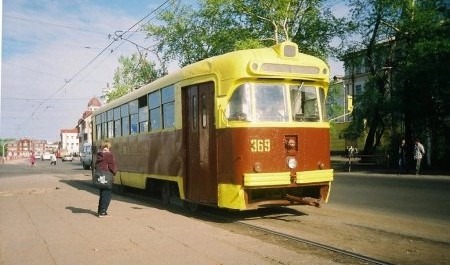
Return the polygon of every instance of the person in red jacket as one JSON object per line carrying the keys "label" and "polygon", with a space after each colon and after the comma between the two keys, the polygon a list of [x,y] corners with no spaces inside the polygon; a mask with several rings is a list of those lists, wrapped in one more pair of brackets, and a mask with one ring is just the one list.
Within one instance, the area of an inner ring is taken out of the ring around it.
{"label": "person in red jacket", "polygon": [[35,166],[36,159],[34,151],[33,150],[30,156],[30,160],[31,166]]}
{"label": "person in red jacket", "polygon": [[[110,151],[111,147],[111,143],[108,141],[104,141],[101,146],[101,148],[97,154],[97,157],[95,165],[95,171],[102,172],[106,174],[110,174],[115,175],[117,171],[117,167],[113,153]],[[112,192],[110,188],[104,189],[100,187],[100,194],[98,206],[98,217],[106,217],[108,216],[107,212],[111,199]]]}

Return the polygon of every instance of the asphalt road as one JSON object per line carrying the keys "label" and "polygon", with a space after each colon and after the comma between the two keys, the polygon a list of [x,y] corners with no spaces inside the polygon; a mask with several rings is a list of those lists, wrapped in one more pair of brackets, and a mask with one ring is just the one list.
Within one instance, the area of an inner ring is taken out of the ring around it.
{"label": "asphalt road", "polygon": [[[329,204],[342,206],[359,209],[370,210],[409,216],[417,218],[430,219],[441,221],[450,221],[450,176],[436,175],[410,175],[382,174],[366,172],[336,172],[334,177]],[[0,172],[0,177],[5,176],[20,175],[26,171],[30,173],[51,174],[55,174],[62,179],[69,179],[73,176],[81,174],[89,177],[92,171],[83,169],[79,158],[74,158],[74,162],[63,162],[59,159],[56,166],[51,166],[49,161],[44,161],[38,160],[36,167],[27,166],[24,161],[18,163],[25,165],[22,167],[12,167],[4,168]]]}
{"label": "asphalt road", "polygon": [[407,175],[385,174],[374,174],[351,172],[353,173],[336,173],[333,184],[329,203],[333,205],[342,205],[353,208],[386,212],[409,216],[417,218],[430,219],[438,221],[450,221],[450,176]]}

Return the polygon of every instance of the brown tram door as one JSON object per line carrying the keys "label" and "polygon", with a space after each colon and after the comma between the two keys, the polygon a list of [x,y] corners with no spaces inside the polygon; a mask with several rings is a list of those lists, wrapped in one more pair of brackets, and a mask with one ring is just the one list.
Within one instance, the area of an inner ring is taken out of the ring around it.
{"label": "brown tram door", "polygon": [[183,135],[185,150],[185,169],[186,175],[184,181],[186,199],[193,202],[204,203],[217,203],[217,181],[216,166],[217,160],[216,156],[215,133],[214,108],[214,83],[210,82],[183,88],[182,92],[183,104],[182,108],[183,114]]}

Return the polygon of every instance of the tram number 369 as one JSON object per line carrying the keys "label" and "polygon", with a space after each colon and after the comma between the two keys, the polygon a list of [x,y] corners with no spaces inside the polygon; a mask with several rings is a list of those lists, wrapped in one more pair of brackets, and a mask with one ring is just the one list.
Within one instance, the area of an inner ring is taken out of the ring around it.
{"label": "tram number 369", "polygon": [[270,152],[271,148],[271,144],[270,139],[252,139],[250,140],[251,146],[250,148],[251,152]]}

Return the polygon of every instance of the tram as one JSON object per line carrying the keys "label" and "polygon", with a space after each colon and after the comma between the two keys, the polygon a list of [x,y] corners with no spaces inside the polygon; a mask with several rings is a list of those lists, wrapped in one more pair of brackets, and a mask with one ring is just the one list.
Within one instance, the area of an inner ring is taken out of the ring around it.
{"label": "tram", "polygon": [[271,47],[236,51],[199,61],[161,78],[103,106],[93,113],[93,128],[94,149],[99,148],[102,140],[108,139],[112,144],[119,170],[115,178],[115,184],[157,192],[164,202],[181,201],[193,209],[200,205],[207,205],[230,209],[243,210],[274,206],[300,204],[318,206],[328,200],[333,174],[330,164],[330,128],[326,118],[325,102],[329,81],[329,70],[326,64],[318,58],[300,53],[296,44],[291,42],[283,42]]}

